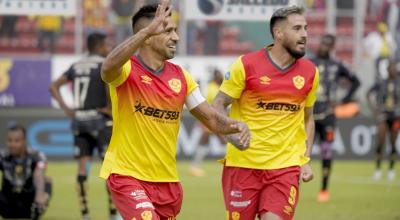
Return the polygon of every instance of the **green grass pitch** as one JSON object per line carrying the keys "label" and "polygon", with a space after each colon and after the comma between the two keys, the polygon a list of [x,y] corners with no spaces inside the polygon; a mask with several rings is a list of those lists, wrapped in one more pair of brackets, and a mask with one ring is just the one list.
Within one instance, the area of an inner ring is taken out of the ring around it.
{"label": "green grass pitch", "polygon": [[[312,165],[316,178],[310,183],[301,185],[300,201],[297,209],[295,219],[302,220],[400,220],[400,170],[397,166],[397,179],[393,182],[389,182],[385,177],[379,181],[372,181],[371,177],[373,172],[374,166],[372,161],[357,162],[353,161],[335,161],[333,169],[333,174],[330,186],[331,200],[327,203],[321,204],[316,202],[316,197],[320,184],[320,164],[316,160]],[[225,214],[221,189],[220,177],[222,165],[214,161],[208,161],[203,166],[208,174],[200,179],[188,175],[189,162],[179,162],[178,168],[184,191],[184,197],[183,206],[178,219],[185,220],[220,220],[225,219]],[[77,166],[75,162],[50,162],[47,173],[54,181],[54,194],[49,208],[43,219],[48,220],[70,220],[80,219],[75,183]],[[93,220],[108,220],[105,186],[104,181],[97,177],[100,165],[97,161],[93,164],[89,184],[89,202],[91,215]],[[383,168],[387,168],[386,162]]]}

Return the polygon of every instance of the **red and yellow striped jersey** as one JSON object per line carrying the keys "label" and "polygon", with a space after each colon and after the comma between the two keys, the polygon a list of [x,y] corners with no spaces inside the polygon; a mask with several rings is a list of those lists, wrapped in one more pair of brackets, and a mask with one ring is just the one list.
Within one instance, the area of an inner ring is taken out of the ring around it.
{"label": "red and yellow striped jersey", "polygon": [[129,176],[145,181],[156,182],[175,182],[179,181],[176,169],[176,147],[181,115],[186,96],[192,92],[198,85],[186,71],[176,65],[166,61],[163,69],[157,73],[153,73],[138,57],[132,57],[123,67],[122,73],[119,77],[109,84],[114,124],[112,136],[101,170],[100,176],[106,179],[112,173]]}
{"label": "red and yellow striped jersey", "polygon": [[235,99],[231,106],[230,116],[235,119],[243,121],[248,124],[252,136],[250,146],[246,151],[237,150],[233,145],[228,144],[225,164],[228,166],[258,169],[276,169],[298,165],[302,165],[310,159],[304,156],[306,149],[306,136],[304,120],[304,108],[313,106],[316,99],[316,91],[319,81],[319,74],[317,69],[309,60],[302,58],[297,60],[287,68],[283,69],[274,64],[270,57],[268,48],[264,48],[258,51],[241,56],[230,68],[226,75],[220,90]]}

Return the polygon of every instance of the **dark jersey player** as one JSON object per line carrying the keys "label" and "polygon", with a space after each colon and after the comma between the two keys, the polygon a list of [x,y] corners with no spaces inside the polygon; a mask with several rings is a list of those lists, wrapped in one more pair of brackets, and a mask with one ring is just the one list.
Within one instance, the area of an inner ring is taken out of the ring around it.
{"label": "dark jersey player", "polygon": [[[111,136],[112,127],[111,112],[108,103],[108,96],[107,87],[101,79],[100,71],[102,63],[109,50],[106,41],[106,35],[98,33],[93,33],[87,37],[87,45],[90,55],[75,63],[61,76],[57,80],[53,82],[50,89],[53,96],[67,115],[72,119],[72,123],[71,127],[74,135],[75,157],[79,158],[79,169],[77,178],[78,186],[78,193],[80,197],[81,213],[84,219],[90,219],[88,205],[87,194],[85,186],[90,169],[90,161],[96,147],[99,154],[102,159]],[[65,103],[63,98],[59,91],[60,87],[68,83],[72,83],[74,108],[70,109]],[[109,208],[111,219],[116,218],[116,209],[109,198]]]}
{"label": "dark jersey player", "polygon": [[[319,48],[315,57],[310,60],[318,67],[320,74],[320,78],[319,87],[317,93],[317,100],[314,106],[314,115],[316,126],[315,125],[316,138],[318,138],[320,143],[322,164],[322,187],[317,199],[320,202],[325,202],[329,200],[328,185],[329,177],[331,172],[332,156],[332,145],[334,138],[334,128],[336,119],[334,113],[334,108],[337,103],[345,103],[350,101],[354,93],[360,85],[359,81],[356,76],[351,73],[342,63],[331,56],[331,53],[335,45],[335,36],[327,34],[322,37]],[[345,79],[349,81],[351,86],[349,88],[344,98],[338,101],[336,96],[340,79]]]}
{"label": "dark jersey player", "polygon": [[[373,178],[378,181],[382,176],[381,165],[386,136],[386,132],[390,134],[390,143],[391,147],[390,154],[389,170],[387,174],[388,179],[392,181],[395,179],[395,175],[394,166],[397,154],[396,151],[396,142],[400,127],[400,82],[399,71],[396,67],[396,63],[391,60],[388,67],[389,78],[379,81],[370,89],[367,95],[368,103],[377,119],[377,129],[378,129],[376,145],[376,169]],[[375,101],[372,100],[373,94],[375,94]]]}
{"label": "dark jersey player", "polygon": [[0,171],[2,174],[2,182],[0,194],[0,216],[9,219],[21,218],[28,219],[38,219],[44,212],[47,208],[51,193],[51,184],[50,179],[45,177],[46,157],[42,153],[27,147],[26,136],[25,130],[21,125],[16,125],[9,128],[7,134],[7,147],[4,151],[0,152]]}

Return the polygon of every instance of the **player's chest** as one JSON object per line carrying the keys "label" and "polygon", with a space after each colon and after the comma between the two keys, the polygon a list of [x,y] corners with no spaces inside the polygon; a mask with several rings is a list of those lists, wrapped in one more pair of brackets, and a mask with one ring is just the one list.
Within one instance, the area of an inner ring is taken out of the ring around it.
{"label": "player's chest", "polygon": [[152,73],[140,72],[135,73],[131,73],[128,80],[128,83],[132,90],[144,96],[148,96],[150,95],[174,98],[185,98],[187,88],[185,78],[178,73],[172,74],[167,74],[161,73],[163,74],[156,75]]}
{"label": "player's chest", "polygon": [[275,95],[277,94],[287,96],[306,96],[310,90],[312,86],[312,79],[308,75],[303,73],[299,71],[292,71],[284,73],[278,71],[270,70],[265,72],[261,71],[257,71],[252,74],[248,75],[246,79],[246,89],[256,93],[265,95],[266,96],[274,94]]}

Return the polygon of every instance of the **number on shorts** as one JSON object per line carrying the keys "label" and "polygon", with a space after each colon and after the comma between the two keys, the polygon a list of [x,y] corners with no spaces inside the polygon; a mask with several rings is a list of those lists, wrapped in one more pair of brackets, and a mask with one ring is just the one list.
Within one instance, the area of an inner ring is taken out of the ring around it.
{"label": "number on shorts", "polygon": [[290,190],[290,194],[288,199],[288,203],[293,206],[294,204],[295,206],[296,198],[297,191],[296,188],[293,186],[291,186]]}

